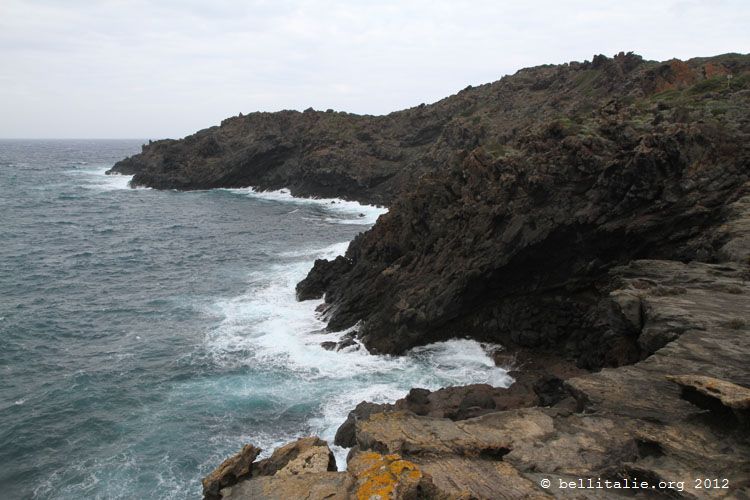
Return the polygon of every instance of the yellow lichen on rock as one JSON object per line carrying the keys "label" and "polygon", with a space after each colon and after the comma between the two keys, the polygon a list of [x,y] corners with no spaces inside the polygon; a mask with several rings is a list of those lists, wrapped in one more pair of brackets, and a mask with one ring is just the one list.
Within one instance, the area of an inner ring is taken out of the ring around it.
{"label": "yellow lichen on rock", "polygon": [[424,476],[415,463],[403,459],[397,454],[382,455],[374,452],[359,453],[349,461],[348,471],[353,474],[357,482],[355,494],[358,500],[387,500],[400,498],[419,489]]}

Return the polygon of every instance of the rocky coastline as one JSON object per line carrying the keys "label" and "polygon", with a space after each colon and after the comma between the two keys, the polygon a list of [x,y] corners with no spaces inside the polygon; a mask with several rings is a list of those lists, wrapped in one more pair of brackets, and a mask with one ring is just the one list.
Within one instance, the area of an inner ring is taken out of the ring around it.
{"label": "rocky coastline", "polygon": [[[660,63],[621,53],[612,58],[597,55],[591,61],[529,68],[490,84],[471,87],[441,101],[382,116],[361,116],[329,111],[258,113],[235,117],[179,141],[157,141],[144,146],[142,153],[117,163],[111,172],[135,175],[132,184],[174,189],[253,186],[259,189],[289,188],[296,196],[332,196],[388,206],[390,211],[351,243],[345,255],[332,261],[319,260],[296,289],[300,300],[325,298],[322,312],[331,330],[355,329],[346,342],[358,342],[372,352],[398,355],[417,345],[463,336],[504,345],[495,361],[511,370],[516,382],[506,390],[485,385],[447,388],[432,392],[417,388],[392,405],[359,404],[337,432],[336,444],[351,448],[346,471],[337,471],[328,444],[312,436],[289,444],[257,462],[258,449],[248,445],[203,480],[205,498],[594,498],[632,496],[739,498],[750,495],[750,56],[735,54]],[[568,488],[579,480],[616,482],[621,488]],[[621,486],[646,483],[645,489]]]}

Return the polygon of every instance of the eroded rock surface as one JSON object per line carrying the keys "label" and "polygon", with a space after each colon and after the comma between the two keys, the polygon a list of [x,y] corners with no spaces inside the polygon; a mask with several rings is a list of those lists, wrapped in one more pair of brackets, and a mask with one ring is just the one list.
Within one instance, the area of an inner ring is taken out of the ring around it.
{"label": "eroded rock surface", "polygon": [[[641,321],[638,301],[626,293],[611,297],[612,317],[619,320],[602,336],[601,301],[610,291],[608,273],[613,267],[642,259],[746,262],[750,168],[750,89],[726,86],[707,91],[715,80],[705,79],[705,59],[698,64],[672,61],[655,69],[604,60],[596,71],[606,72],[625,95],[603,102],[592,99],[588,113],[568,110],[560,118],[540,113],[536,122],[519,122],[514,133],[503,136],[500,147],[484,141],[464,150],[442,168],[424,173],[410,191],[396,198],[375,226],[353,240],[344,258],[347,269],[320,260],[301,284],[326,297],[330,329],[337,330],[360,324],[359,338],[371,352],[401,354],[414,346],[463,334],[505,345],[562,351],[587,369],[630,364],[644,357],[665,339],[654,338],[655,346],[632,341]],[[731,70],[750,77],[750,57]],[[487,118],[494,128],[504,117]],[[715,112],[715,105],[728,111]]]}
{"label": "eroded rock surface", "polygon": [[297,499],[320,500],[347,500],[351,498],[349,492],[352,487],[352,479],[348,474],[341,472],[324,472],[284,477],[270,476],[263,476],[239,483],[222,491],[222,498],[237,500],[284,500]]}
{"label": "eroded rock surface", "polygon": [[[234,485],[245,482],[251,478],[274,478],[261,480],[255,485],[262,489],[267,482],[275,484],[295,476],[306,476],[312,474],[320,474],[324,477],[330,476],[327,472],[336,471],[336,464],[334,456],[326,442],[316,437],[307,437],[287,444],[275,450],[269,458],[254,462],[261,450],[249,444],[244,446],[238,454],[226,460],[215,470],[203,479],[203,493],[206,500],[216,500],[222,498],[241,498],[239,491],[244,491],[243,486],[233,489]],[[293,489],[304,482],[290,481],[289,488]],[[325,491],[325,486],[320,490]]]}
{"label": "eroded rock surface", "polygon": [[235,455],[227,459],[218,467],[202,480],[204,497],[208,500],[214,500],[222,497],[219,493],[221,489],[234,484],[245,478],[249,477],[252,471],[253,463],[255,459],[262,450],[249,444],[242,447],[242,450]]}
{"label": "eroded rock surface", "polygon": [[253,468],[253,476],[287,476],[328,471],[336,471],[336,464],[334,456],[326,442],[316,437],[309,437],[300,439],[276,449],[269,458],[259,461]]}
{"label": "eroded rock surface", "polygon": [[694,392],[708,398],[717,400],[718,403],[732,410],[750,410],[750,388],[740,386],[736,384],[723,380],[705,376],[697,375],[674,375],[666,377],[667,379],[678,384],[683,387],[683,397],[686,398]]}
{"label": "eroded rock surface", "polygon": [[[223,488],[214,497],[206,494],[205,498],[244,500],[284,500],[297,499],[320,500],[343,500],[348,499],[369,500],[439,498],[438,491],[433,484],[431,478],[414,463],[404,459],[397,454],[381,454],[374,452],[355,453],[350,459],[346,473],[327,470],[322,462],[314,466],[299,466],[310,461],[306,458],[312,454],[322,457],[326,454],[314,454],[315,448],[321,447],[328,451],[327,445],[314,438],[307,438],[304,443],[296,442],[284,446],[276,451],[264,469],[262,461],[253,465],[254,474]],[[280,469],[269,468],[268,464],[279,465],[279,460],[285,464]]]}
{"label": "eroded rock surface", "polygon": [[[684,396],[681,385],[718,399],[727,408],[744,409],[750,385],[750,327],[737,319],[750,317],[750,290],[748,266],[734,263],[711,264],[653,261],[637,261],[612,271],[612,281],[622,287],[615,291],[636,295],[641,302],[640,331],[634,332],[637,341],[645,335],[651,355],[635,364],[569,378],[564,383],[571,397],[548,408],[527,408],[496,412],[460,422],[396,411],[373,414],[356,422],[355,439],[357,449],[399,454],[417,463],[431,478],[441,492],[450,495],[469,494],[476,498],[496,498],[500,491],[522,492],[521,496],[546,495],[563,496],[572,492],[538,487],[542,478],[569,481],[578,478],[608,478],[613,480],[636,477],[648,481],[684,481],[684,492],[664,491],[671,496],[740,498],[750,492],[750,428],[748,422],[714,406],[703,406]],[[731,486],[728,490],[703,491],[691,489],[694,477],[726,478]],[[582,491],[578,493],[597,498],[617,491]],[[664,341],[659,347],[653,341],[655,330]]]}
{"label": "eroded rock surface", "polygon": [[459,420],[463,420],[502,410],[536,406],[548,406],[556,403],[567,395],[562,388],[563,380],[586,371],[577,368],[571,363],[560,358],[524,350],[497,353],[496,358],[498,364],[509,370],[509,376],[513,377],[513,383],[507,388],[491,386],[487,384],[477,384],[444,388],[434,391],[414,387],[406,396],[392,404],[377,404],[363,401],[352,410],[345,421],[339,428],[335,437],[335,444],[345,447],[355,446],[355,425],[357,421],[367,419],[371,414],[395,411],[408,411],[416,415]]}

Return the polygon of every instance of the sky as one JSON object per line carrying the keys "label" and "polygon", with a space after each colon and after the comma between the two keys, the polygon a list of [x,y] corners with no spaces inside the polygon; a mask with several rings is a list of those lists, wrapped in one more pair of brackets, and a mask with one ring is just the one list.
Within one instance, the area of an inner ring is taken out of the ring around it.
{"label": "sky", "polygon": [[0,0],[0,138],[179,138],[243,112],[314,108],[380,114],[438,100],[468,86],[494,81],[527,66],[592,59],[592,55],[632,51],[653,60],[714,55],[729,52],[750,52],[750,0],[539,0],[449,1],[439,0],[349,1],[223,0]]}

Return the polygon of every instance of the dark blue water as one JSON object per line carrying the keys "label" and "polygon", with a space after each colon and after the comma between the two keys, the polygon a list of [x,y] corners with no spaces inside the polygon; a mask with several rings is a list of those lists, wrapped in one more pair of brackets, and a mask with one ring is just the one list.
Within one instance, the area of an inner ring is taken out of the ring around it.
{"label": "dark blue water", "polygon": [[257,194],[248,189],[180,192],[127,188],[128,177],[102,175],[115,161],[139,151],[141,141],[4,141],[0,141],[0,492],[2,498],[200,498],[200,478],[247,441],[269,449],[296,436],[317,434],[330,439],[350,408],[361,400],[388,401],[402,396],[412,385],[432,388],[468,382],[508,383],[504,371],[493,367],[483,348],[471,341],[452,341],[422,348],[403,358],[372,357],[362,350],[331,353],[318,345],[341,335],[326,333],[314,310],[320,301],[295,302],[293,285],[305,275],[315,257],[342,254],[348,241],[374,221],[381,210],[328,200],[296,200],[283,193]]}

